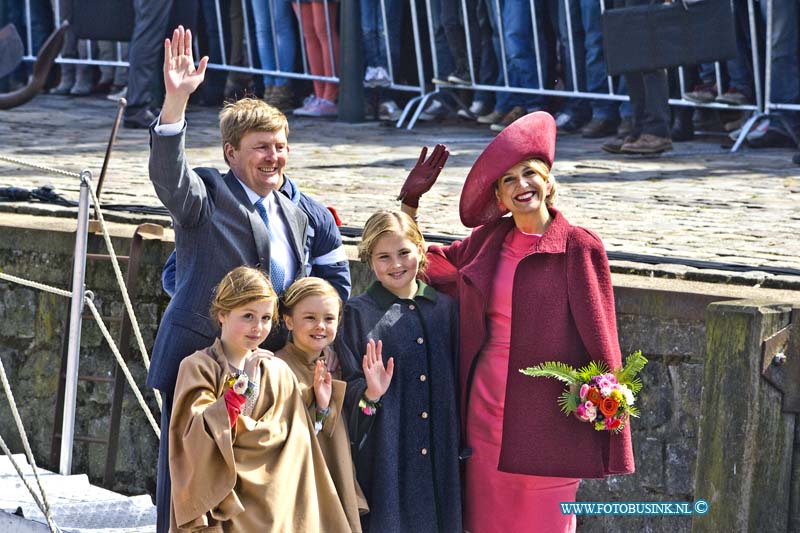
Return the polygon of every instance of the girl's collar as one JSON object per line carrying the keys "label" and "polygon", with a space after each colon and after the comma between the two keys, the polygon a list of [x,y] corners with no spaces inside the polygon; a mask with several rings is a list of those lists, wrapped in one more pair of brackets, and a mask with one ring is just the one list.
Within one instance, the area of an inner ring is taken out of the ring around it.
{"label": "girl's collar", "polygon": [[286,352],[298,361],[313,368],[318,360],[326,361],[326,352],[324,349],[322,353],[316,354],[309,354],[297,347],[293,342],[288,341],[285,347]]}

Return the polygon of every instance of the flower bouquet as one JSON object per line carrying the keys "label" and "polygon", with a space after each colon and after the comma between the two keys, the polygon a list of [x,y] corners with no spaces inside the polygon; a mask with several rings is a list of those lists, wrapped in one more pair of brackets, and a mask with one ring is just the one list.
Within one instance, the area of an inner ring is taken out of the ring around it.
{"label": "flower bouquet", "polygon": [[642,385],[637,375],[648,362],[639,350],[627,357],[623,367],[611,372],[605,363],[593,361],[586,366],[577,370],[570,366],[560,362],[547,362],[520,370],[523,374],[535,377],[545,377],[557,379],[565,383],[568,387],[558,399],[558,404],[566,415],[573,414],[582,421],[593,423],[596,431],[608,430],[617,433],[623,430],[630,417],[639,417],[639,411],[634,405],[636,397]]}

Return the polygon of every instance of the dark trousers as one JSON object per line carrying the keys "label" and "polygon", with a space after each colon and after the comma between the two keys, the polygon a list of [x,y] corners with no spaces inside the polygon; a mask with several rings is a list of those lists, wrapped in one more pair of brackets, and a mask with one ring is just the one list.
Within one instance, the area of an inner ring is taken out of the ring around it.
{"label": "dark trousers", "polygon": [[[669,127],[670,115],[668,101],[668,91],[667,74],[665,69],[630,73],[624,75],[634,114],[634,125],[633,134],[638,135],[646,133],[661,137],[669,137]],[[651,0],[618,0],[617,7],[623,7],[648,4]]]}
{"label": "dark trousers", "polygon": [[170,526],[171,488],[171,481],[169,467],[169,428],[173,399],[173,394],[161,393],[162,401],[162,411],[160,424],[161,434],[159,446],[159,454],[158,461],[156,498],[157,516],[157,533],[168,533]]}
{"label": "dark trousers", "polygon": [[151,103],[153,99],[153,86],[157,77],[161,75],[162,70],[159,65],[163,62],[163,40],[166,32],[173,0],[134,0],[135,20],[133,35],[129,47],[129,72],[127,96],[129,115]]}

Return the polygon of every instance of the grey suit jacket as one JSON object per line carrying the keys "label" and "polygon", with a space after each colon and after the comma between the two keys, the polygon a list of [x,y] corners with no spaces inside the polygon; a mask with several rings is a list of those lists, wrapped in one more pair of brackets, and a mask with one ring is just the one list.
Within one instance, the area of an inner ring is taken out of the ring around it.
{"label": "grey suit jacket", "polygon": [[[238,266],[247,265],[260,268],[269,273],[270,243],[265,225],[237,179],[230,171],[223,177],[218,170],[211,168],[190,169],[186,161],[184,147],[185,129],[176,136],[158,136],[151,128],[149,174],[158,197],[171,213],[175,229],[177,272],[175,293],[162,318],[156,337],[147,381],[147,385],[172,395],[181,359],[212,344],[218,327],[208,315],[213,289],[227,272]],[[297,260],[298,270],[292,274],[295,279],[305,276],[303,252],[308,223],[306,214],[283,195],[272,192],[291,234],[290,241]]]}

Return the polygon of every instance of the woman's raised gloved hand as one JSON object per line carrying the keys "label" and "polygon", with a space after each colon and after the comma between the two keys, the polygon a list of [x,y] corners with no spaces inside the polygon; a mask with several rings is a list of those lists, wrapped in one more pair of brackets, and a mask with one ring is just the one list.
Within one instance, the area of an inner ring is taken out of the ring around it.
{"label": "woman's raised gloved hand", "polygon": [[419,200],[423,194],[430,190],[444,166],[449,156],[449,152],[444,144],[437,144],[430,155],[426,160],[427,151],[427,147],[422,148],[418,161],[414,167],[410,172],[403,185],[397,198],[410,207],[417,208],[419,204]]}

